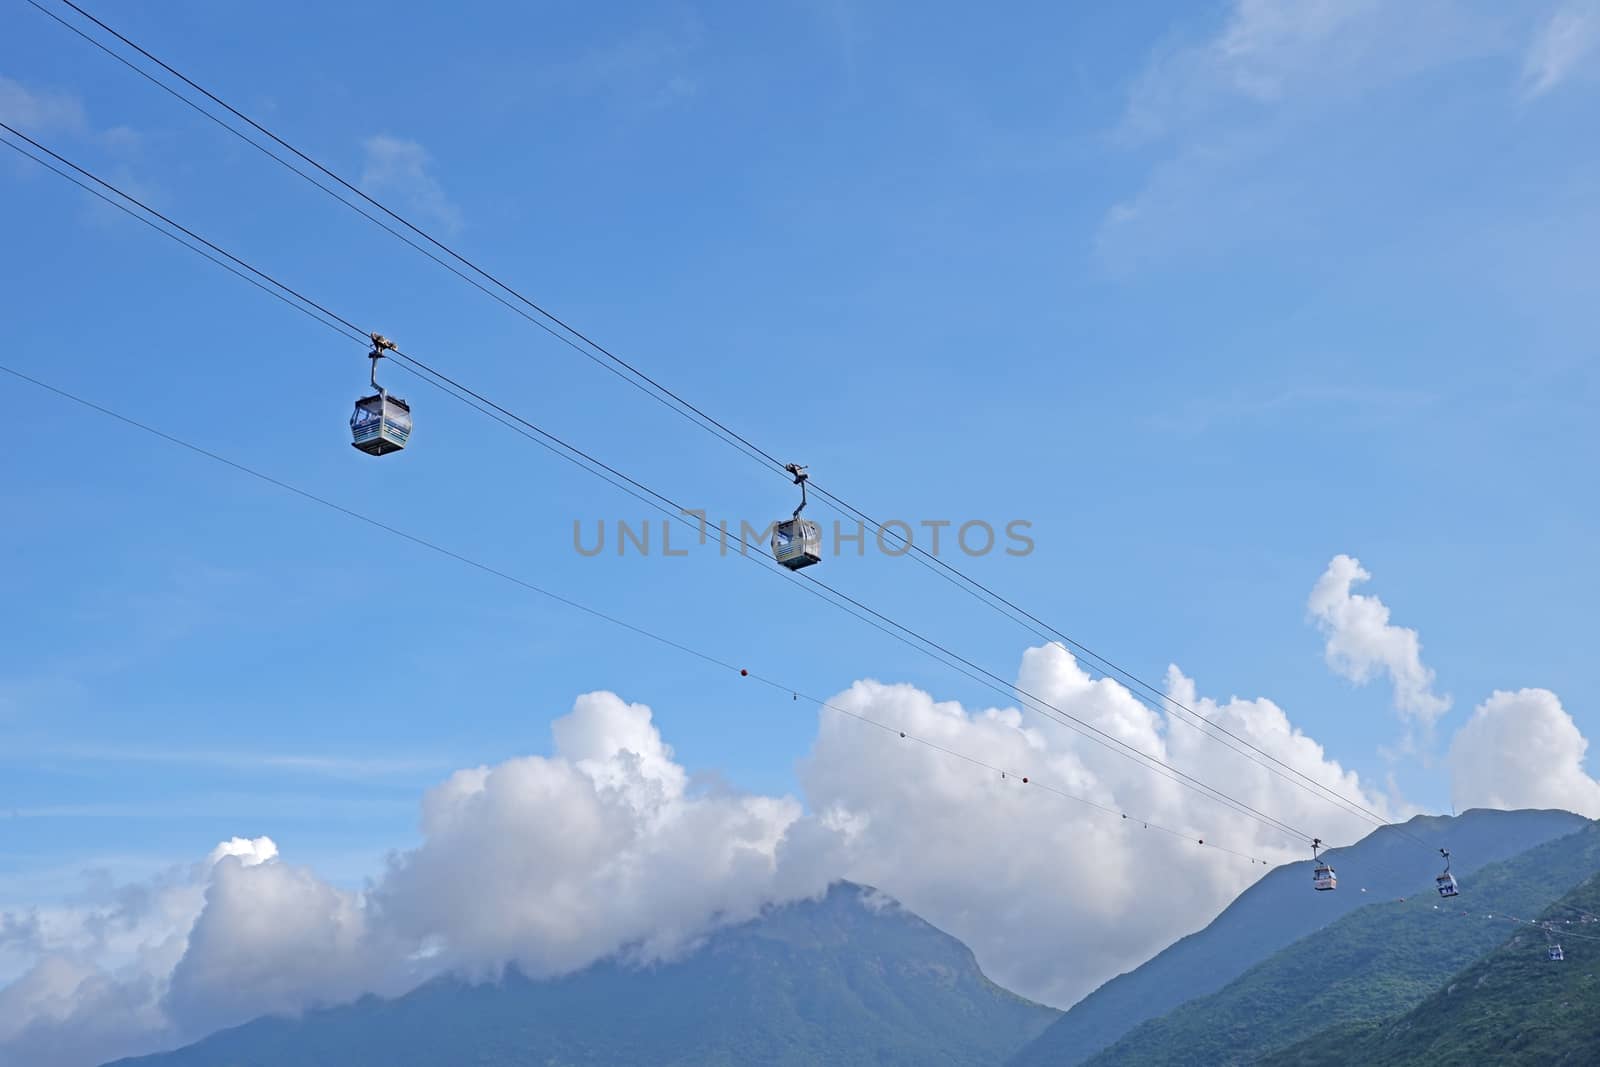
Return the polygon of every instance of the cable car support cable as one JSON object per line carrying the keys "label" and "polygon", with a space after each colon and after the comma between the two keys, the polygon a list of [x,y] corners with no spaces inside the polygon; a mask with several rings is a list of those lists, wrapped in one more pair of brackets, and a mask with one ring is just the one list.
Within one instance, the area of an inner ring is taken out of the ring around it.
{"label": "cable car support cable", "polygon": [[2,363],[1,372],[88,409],[274,487],[572,609],[651,640],[716,667],[755,680],[778,692],[794,694],[812,703],[991,772],[1005,779],[1068,799],[1181,839],[1195,839],[1196,843],[1255,864],[1270,865],[1268,861],[1164,825],[1056,787],[940,743],[916,735],[897,726],[819,698],[780,681],[734,665],[727,660],[545,588],[523,578],[321,496]]}
{"label": "cable car support cable", "polygon": [[[780,461],[590,339],[536,303],[436,239],[359,188],[69,0],[61,0],[68,7],[300,159],[494,285],[497,291],[395,228],[337,190],[330,187],[73,24],[35,0],[25,2],[93,46],[350,209],[615,376],[768,468],[783,469]],[[517,306],[519,302],[537,314],[532,314]]]}
{"label": "cable car support cable", "polygon": [[[1181,771],[1162,760],[1130,745],[1048,702],[1006,680],[1000,676],[968,660],[946,647],[882,614],[853,598],[809,575],[804,575],[809,581],[832,597],[838,598],[871,615],[884,624],[900,631],[910,638],[928,647],[918,649],[949,666],[953,666],[952,659],[963,666],[984,676],[980,678],[967,671],[957,667],[964,675],[987,685],[1008,697],[1014,694],[1022,697],[1024,704],[1037,713],[1043,714],[1071,728],[1067,720],[1091,731],[1099,737],[1089,737],[1106,747],[1116,746],[1111,750],[1118,751],[1137,762],[1149,761],[1143,764],[1154,769],[1158,767],[1167,772],[1163,776],[1188,785],[1206,795],[1274,828],[1304,840],[1308,835],[1232,797]],[[359,338],[364,345],[371,336],[349,320],[339,315],[295,289],[264,272],[172,219],[91,172],[69,160],[5,123],[0,121],[0,128],[23,140],[62,164],[69,167],[175,229],[187,237],[260,279],[281,292],[268,291],[286,303],[292,302],[290,298],[298,301],[348,330],[353,339]],[[426,363],[395,348],[392,352],[392,356],[437,381],[433,383],[450,392],[458,390],[479,403],[469,405],[483,413],[483,405],[493,409],[502,415],[531,430],[555,445],[581,458],[583,462],[594,465],[613,477],[623,480],[633,487],[681,513],[683,508],[670,498],[652,489],[615,468],[599,460],[537,426]],[[804,491],[805,479],[798,469],[790,471]],[[1213,740],[1248,758],[1247,754],[1213,736]],[[180,241],[212,262],[217,263],[215,258],[180,240]],[[82,183],[73,179],[51,166],[52,171],[83,187]],[[680,514],[667,513],[672,517],[693,528]],[[1149,702],[1131,690],[1129,694],[1149,706]],[[1173,716],[1175,721],[1184,722],[1194,728],[1200,728],[1178,716]],[[1336,793],[1323,799],[1343,800]],[[22,153],[37,162],[47,165],[27,152]],[[1370,816],[1384,825],[1391,825],[1382,820],[1380,816]],[[259,288],[267,288],[252,279],[246,278]],[[614,485],[618,485],[612,478],[599,475]],[[1360,815],[1361,811],[1347,809],[1347,813]],[[1284,776],[1270,767],[1265,767],[1269,772]],[[231,273],[239,274],[238,270],[229,267]],[[9,146],[21,151],[16,145]],[[741,537],[741,546],[746,545]],[[131,209],[122,208],[132,214]],[[176,241],[177,236],[169,233]],[[850,613],[861,619],[857,613]],[[1354,802],[1347,802],[1354,808]],[[457,399],[465,399],[458,394]],[[798,518],[798,508],[795,517]],[[910,647],[919,647],[914,644]]]}
{"label": "cable car support cable", "polygon": [[[455,250],[159,58],[69,0],[61,0],[69,8],[258,132],[570,335],[566,337],[516,307],[505,298],[392,227],[106,45],[33,0],[30,5],[342,203],[595,362],[597,351],[615,366],[606,368],[739,450],[781,472],[786,465],[777,458]],[[1431,851],[1433,846],[1355,800],[1349,798],[1183,704],[1168,693],[1109,660],[904,537],[894,533],[928,568],[942,568],[948,581],[1046,640],[1059,639],[1104,671],[1150,693],[1165,706],[1181,711],[1197,722],[1175,714],[1171,718],[1201,731],[1215,730],[1300,779],[1309,788],[1347,812],[1394,831]],[[869,516],[819,485],[812,485],[818,494],[862,521],[877,525]],[[1042,633],[1029,623],[1045,627],[1049,634]]]}

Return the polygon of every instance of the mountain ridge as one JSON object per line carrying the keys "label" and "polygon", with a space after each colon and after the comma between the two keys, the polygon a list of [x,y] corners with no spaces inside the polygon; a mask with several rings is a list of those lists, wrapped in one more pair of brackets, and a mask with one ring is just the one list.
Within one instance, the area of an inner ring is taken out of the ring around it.
{"label": "mountain ridge", "polygon": [[1534,915],[1600,869],[1600,823],[1591,823],[1576,832],[1481,868],[1463,880],[1460,897],[1440,900],[1430,886],[1403,901],[1378,901],[1365,905],[1261,961],[1217,992],[1190,1001],[1157,1019],[1147,1020],[1087,1061],[1089,1067],[1176,1067],[1183,1064],[1250,1064],[1331,1025],[1358,1024],[1379,1020],[1424,1001],[1455,973],[1495,949],[1505,939],[1506,923],[1500,915]]}
{"label": "mountain ridge", "polygon": [[1002,1062],[1060,1014],[1003,989],[984,976],[969,948],[870,887],[838,881],[821,897],[768,907],[759,918],[715,931],[683,958],[638,966],[609,959],[560,978],[539,980],[509,966],[496,982],[475,983],[443,975],[398,998],[368,996],[349,1004],[307,1012],[298,1018],[262,1018],[222,1031],[178,1050],[118,1061],[108,1067],[430,1067],[448,1063],[561,1067],[636,1064],[725,1067],[746,1063],[965,1067]]}
{"label": "mountain ridge", "polygon": [[1389,1067],[1429,1067],[1443,1063],[1483,1063],[1572,1067],[1600,1062],[1600,939],[1600,921],[1590,920],[1574,932],[1567,922],[1577,911],[1600,916],[1600,877],[1597,873],[1551,904],[1538,918],[1555,923],[1554,937],[1563,939],[1564,960],[1551,962],[1546,955],[1548,939],[1542,932],[1526,926],[1517,929],[1496,948],[1450,977],[1443,987],[1401,1015],[1379,1021],[1330,1027],[1261,1061],[1262,1067],[1328,1067],[1351,1062],[1383,1063]]}
{"label": "mountain ridge", "polygon": [[1372,900],[1407,895],[1430,885],[1441,863],[1414,840],[1448,838],[1457,874],[1462,876],[1588,825],[1589,820],[1570,812],[1547,809],[1471,809],[1456,816],[1416,816],[1403,824],[1381,827],[1354,844],[1324,853],[1340,872],[1340,889],[1315,895],[1310,889],[1310,859],[1278,867],[1249,887],[1203,928],[1180,939],[1137,967],[1106,982],[1072,1007],[1048,1030],[1014,1057],[1007,1067],[1076,1067],[1144,1022],[1163,1016],[1185,1003],[1216,992],[1269,956]]}

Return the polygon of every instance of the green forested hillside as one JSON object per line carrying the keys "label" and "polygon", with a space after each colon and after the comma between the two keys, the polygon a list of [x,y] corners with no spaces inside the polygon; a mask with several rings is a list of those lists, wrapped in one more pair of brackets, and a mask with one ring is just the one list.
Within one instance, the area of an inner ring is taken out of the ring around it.
{"label": "green forested hillside", "polygon": [[[1588,819],[1565,811],[1472,809],[1457,816],[1417,816],[1401,827],[1383,827],[1354,845],[1331,853],[1341,875],[1341,890],[1315,895],[1309,889],[1310,863],[1294,864],[1276,869],[1245,891],[1203,930],[1182,939],[1132,971],[1110,980],[1078,1004],[1014,1059],[1011,1067],[1073,1067],[1109,1046],[1141,1024],[1222,989],[1258,963],[1372,901],[1390,899],[1428,885],[1439,860],[1417,846],[1415,838],[1446,843],[1456,852],[1456,870],[1474,880],[1478,868],[1587,827]],[[1556,892],[1578,880],[1574,878],[1556,888]]]}
{"label": "green forested hillside", "polygon": [[1442,1064],[1589,1065],[1600,1063],[1600,922],[1566,924],[1583,912],[1600,916],[1600,876],[1594,876],[1538,916],[1556,925],[1566,959],[1558,963],[1547,960],[1547,935],[1524,925],[1494,950],[1450,978],[1442,987],[1407,1013],[1378,1022],[1326,1031],[1263,1062],[1278,1067],[1341,1067],[1352,1062],[1400,1067],[1437,1067]]}
{"label": "green forested hillside", "polygon": [[1130,1064],[1248,1064],[1328,1027],[1375,1022],[1420,1003],[1458,971],[1506,939],[1507,922],[1485,918],[1487,912],[1533,915],[1600,868],[1600,824],[1589,823],[1579,832],[1482,869],[1462,881],[1462,895],[1449,901],[1439,899],[1426,882],[1412,898],[1371,903],[1268,958],[1213,995],[1198,999],[1137,1028],[1089,1062],[1097,1067]]}
{"label": "green forested hillside", "polygon": [[374,998],[292,1019],[262,1019],[215,1035],[185,1049],[121,1062],[142,1067],[571,1067],[733,1067],[744,1064],[945,1067],[1001,1063],[1060,1014],[989,983],[964,945],[902,909],[856,886],[840,883],[823,899],[774,908],[758,920],[722,931],[681,961],[641,968],[605,963],[557,980],[535,981],[511,972],[500,982],[475,985],[442,978],[394,1001]]}

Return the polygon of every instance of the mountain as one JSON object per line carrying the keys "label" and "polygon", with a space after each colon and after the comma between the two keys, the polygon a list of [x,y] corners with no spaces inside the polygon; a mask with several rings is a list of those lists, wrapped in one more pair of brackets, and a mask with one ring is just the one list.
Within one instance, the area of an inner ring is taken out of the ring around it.
{"label": "mountain", "polygon": [[559,979],[536,981],[510,970],[499,982],[478,984],[442,977],[392,1001],[374,997],[294,1018],[264,1018],[218,1033],[178,1051],[120,1061],[121,1067],[440,1067],[447,1065],[568,1067],[637,1064],[712,1067],[750,1064],[932,1067],[1002,1063],[1061,1014],[1005,991],[983,976],[969,948],[871,889],[839,882],[822,898],[771,908],[755,920],[719,931],[684,959],[640,968],[609,961]]}
{"label": "mountain", "polygon": [[1164,1014],[1190,1000],[1216,992],[1260,961],[1369,902],[1407,895],[1431,883],[1440,862],[1406,836],[1449,844],[1458,875],[1471,876],[1478,868],[1575,831],[1589,823],[1579,815],[1559,811],[1501,811],[1474,809],[1455,817],[1419,815],[1400,827],[1381,827],[1356,844],[1329,854],[1340,875],[1340,890],[1315,894],[1310,888],[1310,861],[1279,867],[1244,892],[1204,929],[1178,941],[1136,969],[1112,979],[1074,1006],[1062,1018],[1014,1058],[1013,1067],[1069,1067],[1083,1062],[1140,1024]]}
{"label": "mountain", "polygon": [[[1461,895],[1448,901],[1437,897],[1429,883],[1413,898],[1370,903],[1268,958],[1214,994],[1188,1002],[1159,1019],[1146,1022],[1088,1061],[1089,1067],[1249,1064],[1332,1025],[1371,1023],[1420,1004],[1460,970],[1504,942],[1509,924],[1501,915],[1533,916],[1600,869],[1600,823],[1590,823],[1582,830],[1478,870],[1462,882]],[[1387,1063],[1388,1059],[1359,1057],[1335,1062]],[[1542,961],[1544,937],[1536,932]]]}
{"label": "mountain", "polygon": [[1524,926],[1499,947],[1449,979],[1445,985],[1408,1012],[1380,1023],[1350,1024],[1330,1029],[1261,1062],[1276,1067],[1330,1067],[1351,1063],[1380,1063],[1390,1067],[1415,1067],[1462,1063],[1493,1063],[1497,1065],[1589,1065],[1600,1063],[1600,921],[1578,922],[1574,909],[1600,916],[1600,876],[1593,877],[1538,916],[1555,923],[1565,958],[1561,963],[1548,960],[1546,935]]}

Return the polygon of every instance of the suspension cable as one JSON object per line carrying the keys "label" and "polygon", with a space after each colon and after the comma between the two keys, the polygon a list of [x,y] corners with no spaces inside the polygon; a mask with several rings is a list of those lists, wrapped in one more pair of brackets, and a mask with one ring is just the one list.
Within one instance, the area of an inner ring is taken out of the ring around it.
{"label": "suspension cable", "polygon": [[[927,647],[920,650],[949,666],[952,659],[966,669],[961,672],[1005,695],[1018,694],[1027,708],[1072,728],[1068,721],[1094,734],[1090,739],[1142,765],[1160,769],[1175,780],[1276,829],[1306,839],[1310,836],[1091,724],[965,658],[945,646],[871,608],[814,577],[798,576]],[[149,206],[104,179],[55,152],[2,121],[0,128],[25,142],[163,222],[283,293],[279,299],[298,301],[349,330],[353,338],[366,338],[365,332],[354,323]],[[683,511],[675,501],[544,430],[420,360],[396,349],[395,356],[408,362],[427,375],[511,419],[587,462],[667,505]]]}
{"label": "suspension cable", "polygon": [[[610,362],[610,371],[744,453],[781,473],[785,465],[771,454],[426,231],[70,0],[62,3],[205,98],[478,276],[472,277],[292,163],[35,0],[27,0],[30,5],[272,159],[585,356],[605,367],[595,353]],[[1277,767],[1276,775],[1293,775],[1308,789],[1347,812],[1379,825],[1389,826],[1413,842],[1431,850],[1434,846],[1361,804],[1182,703],[1175,696],[1102,656],[904,536],[890,532],[925,566],[972,596],[1045,640],[1059,640],[1103,671],[1120,678],[1129,688],[1147,691],[1168,710],[1170,720],[1183,723],[1237,752],[1244,753],[1206,731],[1216,731],[1244,748]],[[842,511],[883,530],[874,519],[818,484],[812,488]],[[536,319],[510,302],[515,300],[543,319]],[[1135,692],[1141,704],[1150,702]]]}
{"label": "suspension cable", "polygon": [[812,695],[772,677],[738,667],[729,660],[551,590],[519,576],[310,491],[12,367],[0,363],[0,372],[254,479],[559,604],[658,643],[717,668],[752,679],[780,693],[786,693],[858,721],[999,775],[1001,779],[1044,791],[1141,825],[1257,864],[1268,865],[1268,861],[1151,820],[1036,780],[1032,774],[1019,772],[924,737],[874,717]]}

